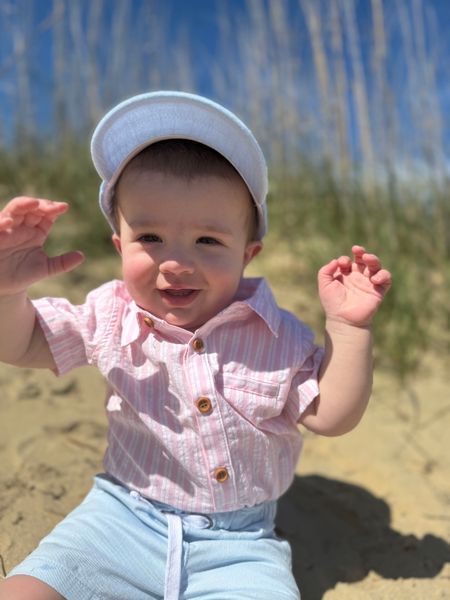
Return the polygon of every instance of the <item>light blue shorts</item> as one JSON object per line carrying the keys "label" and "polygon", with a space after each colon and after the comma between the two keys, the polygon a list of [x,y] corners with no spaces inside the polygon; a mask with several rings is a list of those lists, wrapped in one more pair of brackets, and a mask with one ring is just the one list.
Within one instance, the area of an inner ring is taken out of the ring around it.
{"label": "light blue shorts", "polygon": [[291,571],[291,552],[288,542],[279,539],[274,532],[275,503],[267,503],[237,511],[207,515],[196,515],[177,512],[169,506],[147,500],[103,475],[95,477],[94,486],[82,503],[59,524],[22,563],[13,569],[8,576],[20,574],[31,575],[50,585],[68,600],[148,600],[152,599],[253,600],[298,600],[300,596]]}

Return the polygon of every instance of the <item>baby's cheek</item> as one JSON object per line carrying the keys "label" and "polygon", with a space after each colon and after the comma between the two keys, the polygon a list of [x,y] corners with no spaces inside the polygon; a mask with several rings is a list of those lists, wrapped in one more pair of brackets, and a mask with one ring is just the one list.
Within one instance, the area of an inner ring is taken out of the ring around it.
{"label": "baby's cheek", "polygon": [[148,274],[156,267],[147,253],[143,252],[130,254],[124,253],[122,257],[122,271],[125,279],[135,280],[138,281],[144,274]]}

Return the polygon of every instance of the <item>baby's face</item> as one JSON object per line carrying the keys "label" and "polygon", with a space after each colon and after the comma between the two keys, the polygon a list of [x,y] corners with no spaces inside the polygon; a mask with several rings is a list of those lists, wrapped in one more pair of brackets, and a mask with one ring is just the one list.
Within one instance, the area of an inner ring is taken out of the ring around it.
{"label": "baby's face", "polygon": [[245,184],[238,179],[228,180],[214,176],[197,177],[191,180],[158,173],[146,172],[140,173],[134,172],[120,181],[117,192],[120,233],[113,236],[113,241],[122,258],[123,278],[132,297],[139,306],[171,324],[193,331],[203,324],[231,303],[236,293],[244,268],[262,247],[261,242],[247,241],[252,211],[251,202]]}

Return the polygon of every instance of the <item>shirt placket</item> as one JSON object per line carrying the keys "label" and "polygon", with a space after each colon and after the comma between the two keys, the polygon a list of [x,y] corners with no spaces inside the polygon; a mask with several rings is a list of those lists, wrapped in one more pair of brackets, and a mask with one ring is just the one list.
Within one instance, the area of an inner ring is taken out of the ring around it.
{"label": "shirt placket", "polygon": [[198,426],[204,460],[204,469],[207,476],[215,510],[220,511],[236,501],[236,484],[226,430],[219,404],[209,358],[208,346],[209,342],[206,336],[196,336],[191,340],[187,354],[186,369],[192,401],[193,410]]}

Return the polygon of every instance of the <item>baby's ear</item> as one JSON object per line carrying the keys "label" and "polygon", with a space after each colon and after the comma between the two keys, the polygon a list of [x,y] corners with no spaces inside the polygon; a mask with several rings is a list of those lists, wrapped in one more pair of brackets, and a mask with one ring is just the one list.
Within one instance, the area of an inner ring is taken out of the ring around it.
{"label": "baby's ear", "polygon": [[258,255],[262,251],[263,245],[261,241],[252,241],[247,244],[244,255],[244,267],[248,265],[254,257]]}
{"label": "baby's ear", "polygon": [[119,234],[114,233],[112,236],[112,240],[115,247],[120,256],[121,255],[122,255],[121,241],[119,236],[117,235]]}

